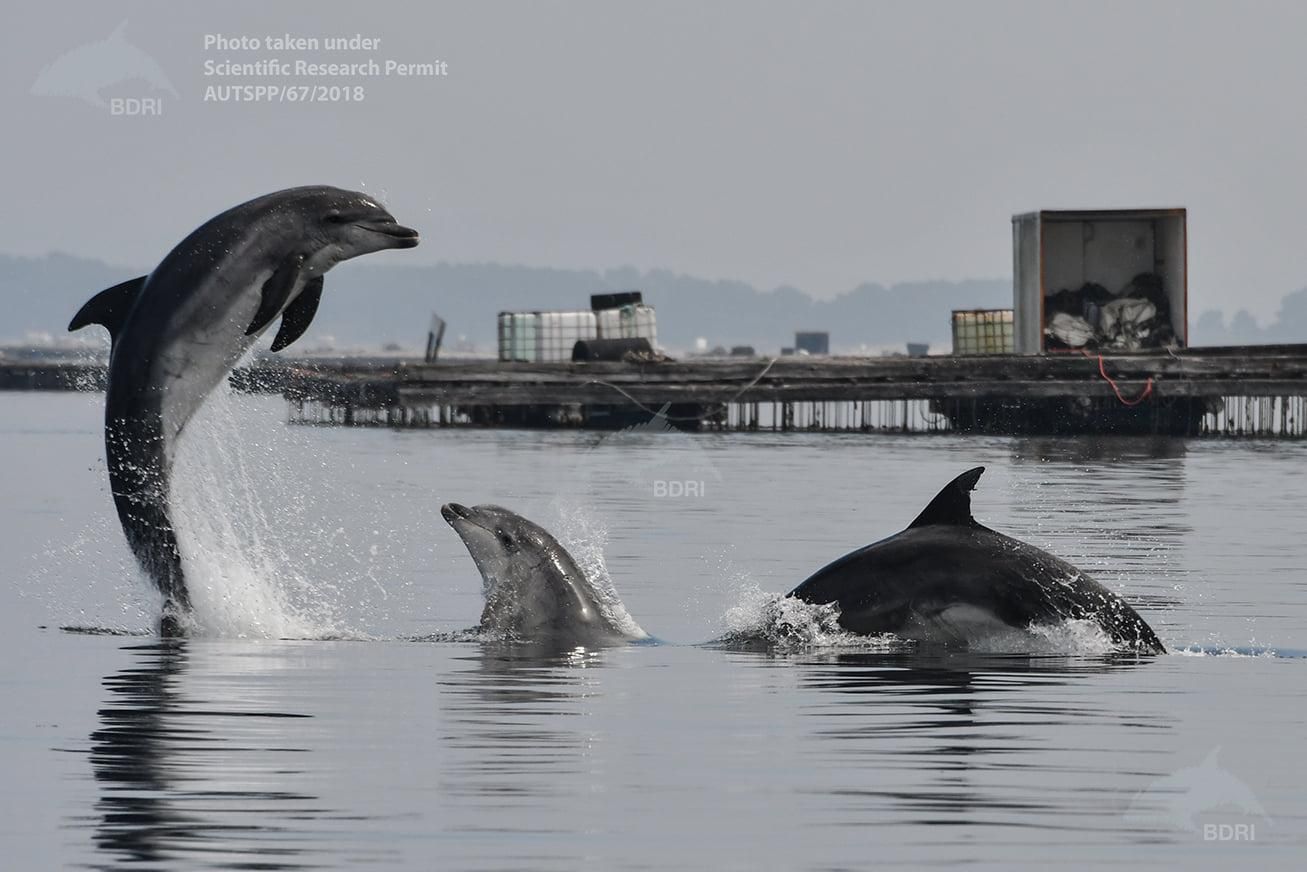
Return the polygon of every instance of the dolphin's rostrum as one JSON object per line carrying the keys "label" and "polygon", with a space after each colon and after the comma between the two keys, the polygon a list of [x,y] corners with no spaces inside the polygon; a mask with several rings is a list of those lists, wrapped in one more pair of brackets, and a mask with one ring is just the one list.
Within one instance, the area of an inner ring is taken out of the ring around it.
{"label": "dolphin's rostrum", "polygon": [[835,604],[839,610],[839,624],[848,631],[861,634],[893,633],[921,641],[964,644],[1003,626],[1019,629],[1055,625],[1068,620],[1094,621],[1115,643],[1145,653],[1165,653],[1165,648],[1152,629],[1129,604],[1078,568],[1042,550],[982,526],[971,516],[970,495],[985,468],[978,466],[957,477],[944,488],[906,530],[852,552],[823,567],[789,594],[812,604]]}
{"label": "dolphin's rostrum", "polygon": [[166,635],[181,634],[189,617],[190,602],[168,504],[171,474],[179,436],[199,406],[279,314],[282,320],[272,348],[279,351],[300,337],[312,322],[322,291],[324,274],[336,263],[371,252],[418,245],[418,232],[400,225],[372,196],[331,187],[317,186],[286,189],[239,205],[209,220],[179,243],[151,273],[107,289],[89,300],[69,323],[72,331],[93,323],[107,327],[112,338],[105,411],[105,437],[109,479],[120,520],[134,556],[165,596],[160,630]]}

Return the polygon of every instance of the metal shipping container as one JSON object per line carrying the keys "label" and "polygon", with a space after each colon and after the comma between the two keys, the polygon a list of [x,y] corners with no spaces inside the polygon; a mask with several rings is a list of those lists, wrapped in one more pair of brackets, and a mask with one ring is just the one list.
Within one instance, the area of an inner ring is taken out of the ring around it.
{"label": "metal shipping container", "polygon": [[952,330],[953,354],[964,355],[993,354],[1011,354],[1014,350],[1014,313],[1012,309],[994,309],[990,310],[956,310],[952,312]]}
{"label": "metal shipping container", "polygon": [[1100,285],[1113,295],[1120,295],[1138,275],[1155,275],[1169,309],[1171,329],[1179,345],[1187,345],[1187,233],[1185,208],[1163,209],[1097,210],[1046,210],[1013,216],[1015,351],[1028,354],[1047,351],[1048,299],[1062,291],[1079,289],[1090,283]]}

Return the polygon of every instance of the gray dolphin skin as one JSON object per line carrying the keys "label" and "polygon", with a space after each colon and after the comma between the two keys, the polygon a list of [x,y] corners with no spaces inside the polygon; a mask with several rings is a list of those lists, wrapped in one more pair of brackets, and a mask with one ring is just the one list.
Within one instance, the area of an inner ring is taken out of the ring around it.
{"label": "gray dolphin skin", "polygon": [[441,507],[442,516],[460,536],[484,579],[486,600],[479,629],[501,639],[564,647],[595,647],[616,645],[649,638],[627,617],[620,603],[603,603],[594,586],[567,551],[551,534],[533,522],[505,508],[487,504],[469,508],[452,502]]}
{"label": "gray dolphin skin", "polygon": [[906,530],[846,555],[819,570],[789,594],[811,604],[835,604],[840,611],[839,624],[848,631],[861,634],[894,633],[909,639],[950,644],[963,643],[1003,625],[1023,630],[1035,625],[1054,625],[1069,619],[1093,620],[1118,644],[1142,653],[1165,653],[1164,646],[1146,622],[1125,601],[1074,566],[1038,548],[1003,535],[976,522],[971,514],[970,495],[985,468],[976,466],[948,484]]}
{"label": "gray dolphin skin", "polygon": [[168,504],[171,474],[179,435],[205,399],[278,316],[282,319],[271,349],[281,350],[305,333],[317,309],[326,271],[339,262],[375,251],[417,246],[418,232],[402,226],[370,195],[324,186],[291,188],[248,201],[211,219],[180,242],[151,273],[107,289],[89,300],[71,320],[69,331],[96,323],[108,327],[112,340],[105,405],[105,444],[111,488],[123,531],[137,560],[165,597],[159,632],[164,635],[182,635],[192,608]]}

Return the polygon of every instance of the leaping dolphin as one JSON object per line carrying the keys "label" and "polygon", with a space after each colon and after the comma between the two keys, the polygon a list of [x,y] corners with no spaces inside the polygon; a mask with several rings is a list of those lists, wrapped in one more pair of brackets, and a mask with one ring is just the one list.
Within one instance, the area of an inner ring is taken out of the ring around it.
{"label": "leaping dolphin", "polygon": [[630,617],[614,595],[606,597],[578,566],[570,554],[547,530],[506,508],[488,504],[469,508],[453,502],[442,506],[441,514],[462,539],[484,580],[485,604],[479,627],[480,631],[508,641],[528,642],[555,647],[616,645],[650,638]]}
{"label": "leaping dolphin", "polygon": [[150,274],[121,283],[92,297],[72,319],[69,331],[97,323],[109,329],[112,341],[105,406],[106,456],[113,498],[128,542],[138,562],[165,596],[160,633],[180,636],[190,614],[190,602],[168,504],[171,474],[178,438],[203,401],[278,316],[282,319],[271,349],[281,350],[304,334],[317,311],[325,273],[338,262],[376,251],[417,246],[419,233],[401,225],[370,195],[324,186],[292,188],[260,197],[213,217],[178,244]]}
{"label": "leaping dolphin", "polygon": [[957,477],[944,488],[906,530],[844,556],[822,568],[789,594],[811,604],[836,604],[840,625],[848,631],[861,634],[893,633],[911,639],[961,644],[1003,626],[1024,630],[1034,625],[1054,625],[1069,619],[1094,620],[1116,643],[1144,653],[1165,653],[1165,648],[1149,625],[1123,599],[1074,566],[1042,550],[985,527],[972,518],[970,496],[985,468],[978,466]]}

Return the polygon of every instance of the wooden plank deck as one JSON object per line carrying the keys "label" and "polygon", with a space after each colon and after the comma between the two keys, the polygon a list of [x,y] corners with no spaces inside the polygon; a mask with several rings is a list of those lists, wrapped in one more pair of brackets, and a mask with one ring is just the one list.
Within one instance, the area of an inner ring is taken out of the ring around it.
{"label": "wooden plank deck", "polygon": [[[921,358],[781,358],[774,360],[707,360],[636,364],[614,363],[451,363],[293,370],[287,389],[292,395],[329,401],[424,403],[513,405],[547,403],[621,403],[624,398],[642,403],[803,402],[1001,397],[1114,396],[1111,383],[1100,374],[1098,357],[1062,354],[1042,356],[941,356]],[[1260,354],[1255,348],[1192,350],[1179,353],[1119,354],[1103,357],[1103,369],[1127,397],[1142,391],[1151,378],[1153,395],[1160,397],[1287,396],[1307,391],[1307,345]]]}
{"label": "wooden plank deck", "polygon": [[[1080,355],[865,358],[712,359],[653,363],[568,363],[544,364],[477,362],[293,369],[287,377],[286,396],[299,406],[302,417],[353,423],[424,424],[504,420],[504,409],[573,407],[650,412],[667,404],[696,408],[708,425],[791,429],[797,407],[821,407],[798,415],[815,429],[829,429],[831,420],[846,421],[845,429],[886,429],[864,408],[840,411],[841,404],[923,404],[915,417],[944,414],[958,426],[989,432],[1156,432],[1195,433],[1202,429],[1303,436],[1302,408],[1307,392],[1307,346],[1274,346],[1104,355]],[[584,426],[586,419],[555,414],[547,418]],[[1201,423],[1225,407],[1234,417]],[[905,406],[895,420],[907,421],[915,416]],[[1271,407],[1250,406],[1270,398]]]}
{"label": "wooden plank deck", "polygon": [[[656,363],[570,363],[542,364],[452,361],[430,364],[379,359],[289,360],[266,358],[233,374],[232,382],[239,390],[282,392],[290,402],[292,421],[407,426],[466,424],[561,426],[620,426],[671,403],[679,419],[700,421],[706,426],[749,429],[957,429],[990,432],[1151,432],[1307,436],[1307,345],[1206,348],[1103,356],[1078,354],[853,358],[702,359]],[[93,364],[0,362],[0,390],[102,390],[105,368]]]}

